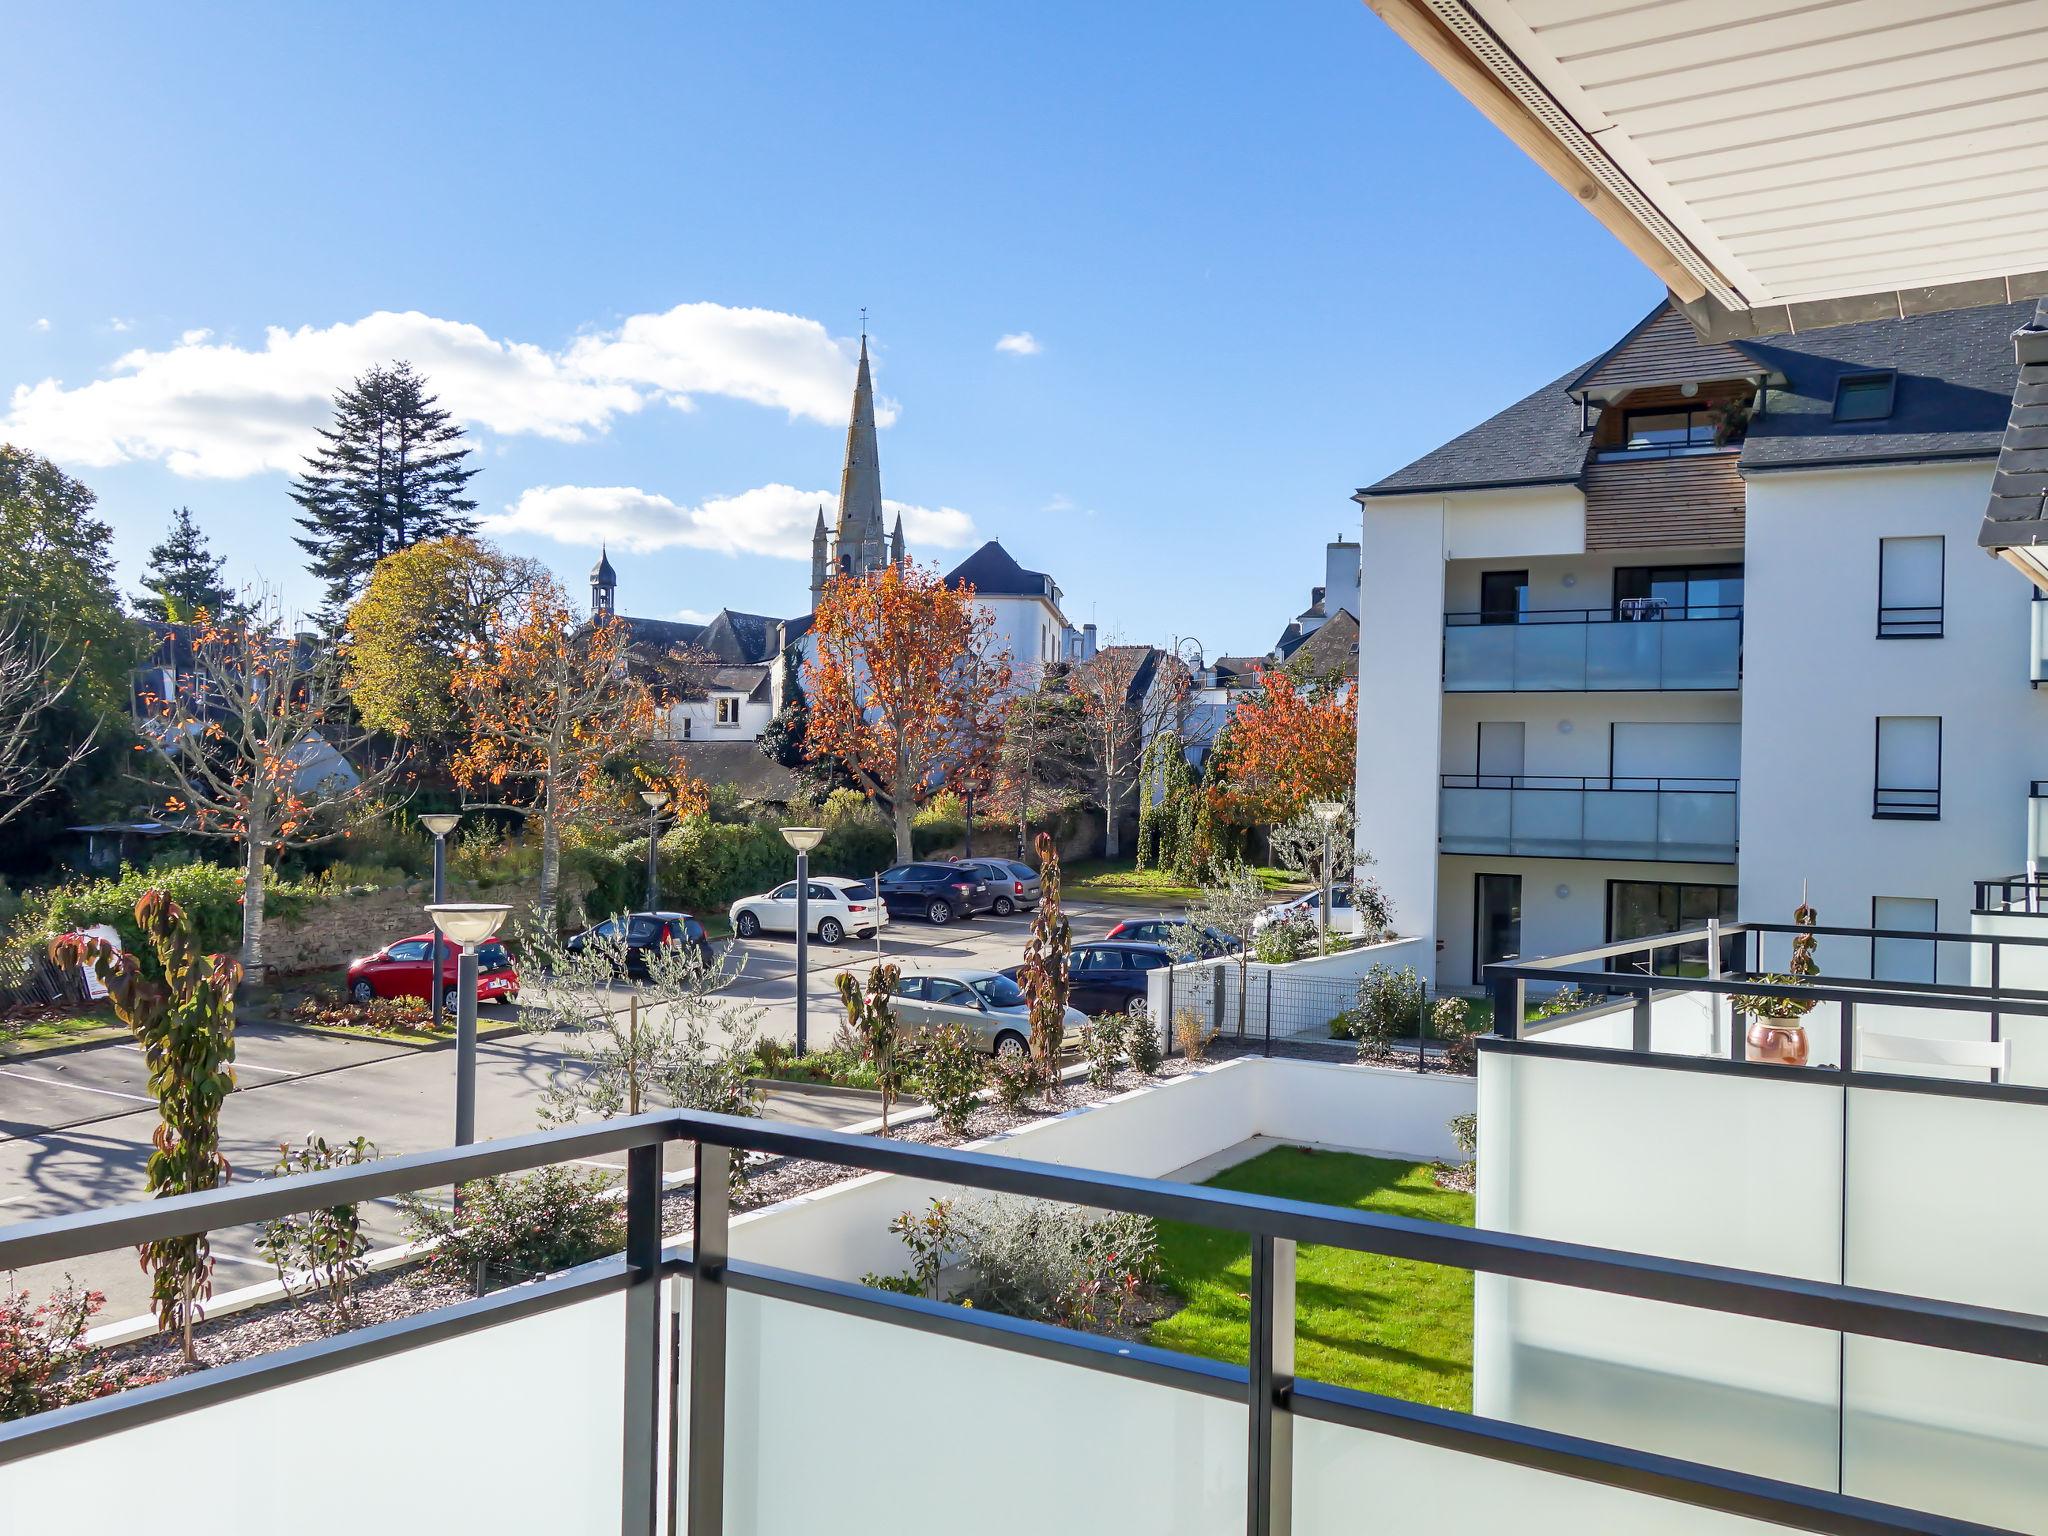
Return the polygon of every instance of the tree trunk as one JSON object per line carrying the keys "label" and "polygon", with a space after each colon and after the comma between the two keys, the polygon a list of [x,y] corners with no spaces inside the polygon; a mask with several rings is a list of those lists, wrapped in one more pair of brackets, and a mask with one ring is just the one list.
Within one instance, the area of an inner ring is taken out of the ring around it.
{"label": "tree trunk", "polygon": [[895,836],[896,857],[897,863],[907,863],[912,861],[912,794],[913,782],[906,766],[899,762],[897,772],[890,786],[891,810]]}
{"label": "tree trunk", "polygon": [[973,857],[974,805],[974,795],[970,789],[964,797],[965,812],[963,854],[967,857]]}
{"label": "tree trunk", "polygon": [[264,854],[265,828],[252,809],[245,834],[245,858],[242,925],[241,961],[244,973],[243,987],[254,989],[265,981],[262,939],[264,916]]}
{"label": "tree trunk", "polygon": [[1105,815],[1104,858],[1113,861],[1119,857],[1120,847],[1114,772],[1105,772],[1103,800]]}
{"label": "tree trunk", "polygon": [[550,932],[556,928],[556,895],[559,874],[560,852],[559,829],[551,809],[544,807],[542,815],[543,830],[538,902],[541,912],[541,920]]}

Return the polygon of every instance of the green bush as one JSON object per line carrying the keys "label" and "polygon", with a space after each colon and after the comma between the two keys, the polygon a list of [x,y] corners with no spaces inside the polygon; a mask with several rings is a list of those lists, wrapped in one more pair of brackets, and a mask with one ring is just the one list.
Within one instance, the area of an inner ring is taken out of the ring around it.
{"label": "green bush", "polygon": [[949,1023],[920,1035],[910,1044],[910,1087],[933,1107],[942,1126],[951,1134],[963,1135],[987,1080],[986,1060],[964,1025]]}
{"label": "green bush", "polygon": [[551,1165],[524,1176],[493,1177],[464,1185],[460,1215],[412,1195],[400,1196],[409,1236],[417,1240],[439,1240],[428,1262],[431,1268],[451,1278],[470,1280],[516,1281],[560,1271],[622,1250],[625,1239],[625,1206],[607,1193],[611,1175]]}
{"label": "green bush", "polygon": [[[118,876],[76,882],[28,894],[13,930],[8,948],[38,948],[58,934],[104,923],[116,930],[125,949],[143,956],[146,967],[154,963],[134,916],[134,907],[148,889],[160,888],[187,913],[202,952],[235,952],[241,941],[242,871],[217,864],[192,863],[170,868],[140,870],[125,865]],[[311,882],[266,880],[265,912],[268,920],[300,918],[325,892]]]}
{"label": "green bush", "polygon": [[1395,1039],[1422,1031],[1426,985],[1411,967],[1395,969],[1377,963],[1359,983],[1358,1004],[1349,1017],[1349,1028],[1343,1032],[1358,1039],[1360,1058],[1387,1056]]}

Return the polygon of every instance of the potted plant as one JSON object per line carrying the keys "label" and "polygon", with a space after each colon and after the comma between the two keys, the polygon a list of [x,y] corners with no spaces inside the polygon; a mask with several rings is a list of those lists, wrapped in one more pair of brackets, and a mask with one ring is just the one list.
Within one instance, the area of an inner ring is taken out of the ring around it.
{"label": "potted plant", "polygon": [[[1749,1019],[1745,1040],[1747,1060],[1802,1066],[1808,1062],[1809,1039],[1801,1018],[1814,1007],[1815,999],[1743,994],[1731,996],[1732,1009]],[[1805,930],[1794,937],[1789,973],[1766,974],[1753,978],[1767,984],[1785,986],[1802,984],[1819,974],[1815,957],[1817,938],[1811,931],[1818,919],[1815,909],[1803,898],[1793,915],[1794,924]]]}

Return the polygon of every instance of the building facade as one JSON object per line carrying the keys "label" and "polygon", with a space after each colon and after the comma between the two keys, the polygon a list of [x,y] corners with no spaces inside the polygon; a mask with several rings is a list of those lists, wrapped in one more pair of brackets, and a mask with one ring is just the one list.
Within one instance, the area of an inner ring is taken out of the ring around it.
{"label": "building facade", "polygon": [[[1359,834],[1404,931],[1434,937],[1440,986],[1473,987],[1487,962],[1703,925],[1708,918],[1787,919],[1804,892],[1827,923],[1910,932],[1967,928],[1975,880],[2025,864],[2034,775],[2048,773],[2048,710],[2030,592],[1974,548],[2016,370],[2009,335],[2030,305],[1891,319],[1791,336],[1706,344],[1675,309],[1662,305],[1606,353],[1360,493],[1363,533],[1358,774]],[[1822,954],[1824,966],[1906,980],[1967,980],[1964,948],[1901,938],[1870,954]]]}

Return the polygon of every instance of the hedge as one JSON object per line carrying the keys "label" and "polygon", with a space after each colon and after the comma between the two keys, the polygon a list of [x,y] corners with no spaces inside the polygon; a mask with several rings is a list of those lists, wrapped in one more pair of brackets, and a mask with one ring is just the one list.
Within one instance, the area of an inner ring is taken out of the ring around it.
{"label": "hedge", "polygon": [[[242,871],[219,864],[193,863],[143,871],[125,865],[118,876],[76,883],[28,893],[10,938],[9,949],[40,947],[55,935],[102,924],[114,927],[126,949],[143,954],[147,949],[134,918],[134,908],[147,889],[162,888],[192,919],[202,951],[234,953],[240,949],[242,925]],[[309,883],[266,880],[265,918],[298,918],[324,893]]]}

